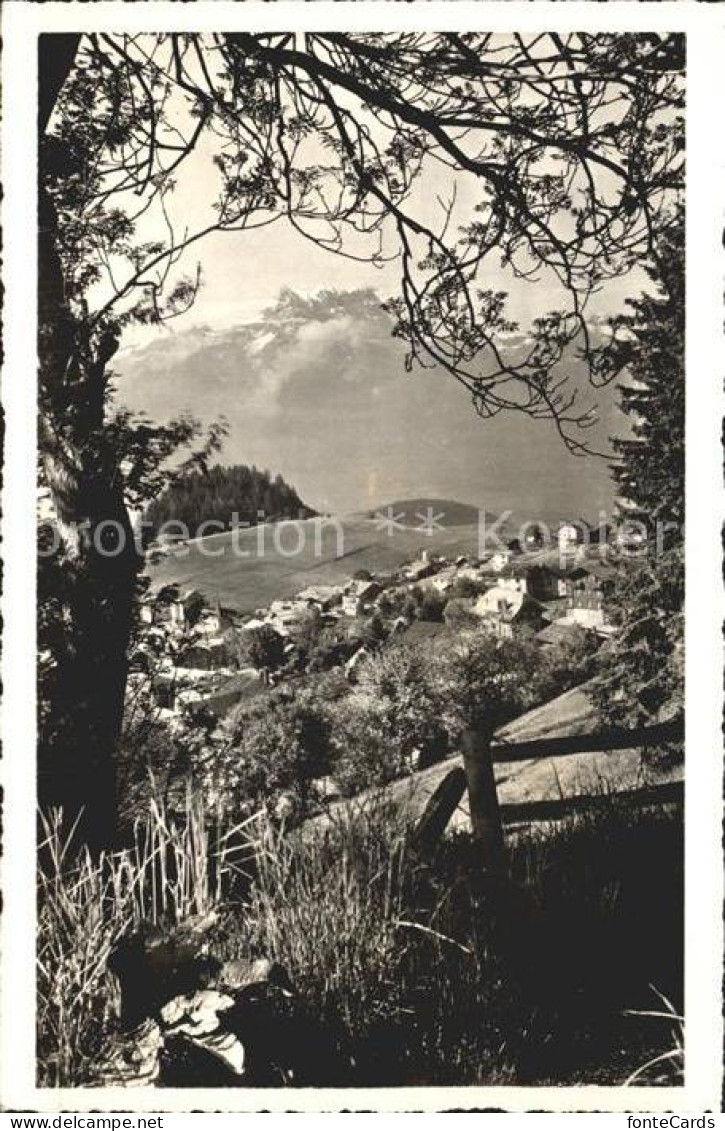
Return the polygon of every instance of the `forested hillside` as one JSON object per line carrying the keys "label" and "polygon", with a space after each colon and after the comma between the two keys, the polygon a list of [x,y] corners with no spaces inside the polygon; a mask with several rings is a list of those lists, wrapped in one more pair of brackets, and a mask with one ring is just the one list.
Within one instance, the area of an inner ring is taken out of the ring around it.
{"label": "forested hillside", "polygon": [[235,514],[239,523],[255,524],[261,518],[297,518],[311,517],[315,512],[303,503],[295,489],[286,482],[281,475],[272,476],[269,470],[259,470],[256,466],[236,465],[231,467],[215,466],[204,472],[194,472],[180,478],[157,499],[150,503],[145,515],[150,539],[155,537],[164,523],[173,521],[185,523],[192,535],[199,530],[200,524],[213,520],[229,528]]}

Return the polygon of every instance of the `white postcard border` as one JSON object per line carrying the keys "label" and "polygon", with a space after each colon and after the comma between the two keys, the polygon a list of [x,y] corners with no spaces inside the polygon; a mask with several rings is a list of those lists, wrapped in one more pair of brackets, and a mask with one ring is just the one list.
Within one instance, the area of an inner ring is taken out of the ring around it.
{"label": "white postcard border", "polygon": [[[722,964],[722,624],[725,614],[720,563],[720,531],[725,512],[720,441],[725,363],[722,328],[723,107],[725,103],[725,23],[716,6],[690,2],[639,3],[459,2],[397,3],[393,0],[237,2],[76,3],[11,3],[3,11],[3,125],[4,336],[3,397],[7,428],[3,497],[3,785],[5,789],[0,1050],[0,1094],[3,1110],[42,1112],[73,1111],[439,1111],[489,1108],[507,1111],[695,1112],[720,1110],[722,1049],[721,986]],[[259,1090],[38,1089],[35,1085],[34,869],[35,865],[35,493],[36,371],[35,139],[36,35],[41,31],[103,29],[123,30],[274,29],[445,30],[664,30],[688,33],[687,405],[686,788],[686,981],[687,1061],[685,1085],[681,1088],[541,1087]]]}

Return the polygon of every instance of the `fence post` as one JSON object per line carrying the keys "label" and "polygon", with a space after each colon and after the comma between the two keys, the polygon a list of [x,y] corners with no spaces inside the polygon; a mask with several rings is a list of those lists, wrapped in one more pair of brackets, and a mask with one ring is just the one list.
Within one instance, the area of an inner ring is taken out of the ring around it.
{"label": "fence post", "polygon": [[415,827],[412,838],[413,847],[423,850],[433,847],[441,838],[466,789],[466,774],[460,766],[456,766],[445,776],[429,799]]}
{"label": "fence post", "polygon": [[472,729],[466,729],[463,734],[462,743],[463,758],[468,790],[470,814],[474,838],[479,842],[483,851],[484,867],[493,870],[502,870],[506,862],[504,837],[491,753],[490,736]]}

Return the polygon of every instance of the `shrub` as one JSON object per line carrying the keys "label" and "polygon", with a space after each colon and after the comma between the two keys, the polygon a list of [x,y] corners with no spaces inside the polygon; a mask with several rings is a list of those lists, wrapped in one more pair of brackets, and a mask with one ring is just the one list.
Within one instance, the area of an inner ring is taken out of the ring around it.
{"label": "shrub", "polygon": [[320,611],[316,608],[311,608],[305,615],[296,627],[294,634],[294,642],[297,647],[305,656],[309,657],[319,645],[325,633],[324,623]]}
{"label": "shrub", "polygon": [[473,611],[473,601],[469,598],[454,598],[447,601],[444,613],[444,619],[447,626],[452,629],[463,632],[480,629],[480,619]]}
{"label": "shrub", "polygon": [[469,577],[464,576],[456,579],[449,591],[449,597],[465,599],[474,598],[485,592],[488,587],[486,582]]}
{"label": "shrub", "polygon": [[265,624],[249,630],[245,634],[245,648],[250,662],[259,670],[266,668],[274,670],[280,666],[284,659],[284,638],[270,625]]}
{"label": "shrub", "polygon": [[538,695],[542,700],[551,699],[590,679],[594,673],[596,664],[595,656],[600,646],[600,641],[597,634],[575,624],[564,640],[541,652],[539,671],[536,679]]}
{"label": "shrub", "polygon": [[401,616],[410,621],[416,617],[419,605],[413,593],[408,587],[399,587],[382,592],[378,602],[378,607],[381,615],[390,619],[394,619]]}
{"label": "shrub", "polygon": [[490,735],[516,714],[529,708],[536,700],[535,677],[539,656],[536,646],[531,641],[518,639],[499,640],[490,632],[481,629],[467,634],[451,644],[441,656],[439,678],[442,698],[446,705],[446,719],[451,733],[458,734],[464,728]]}
{"label": "shrub", "polygon": [[441,622],[447,602],[447,598],[433,589],[428,589],[423,594],[419,608],[419,619],[432,622]]}
{"label": "shrub", "polygon": [[304,816],[314,807],[315,798],[314,779],[328,773],[330,760],[330,728],[325,706],[310,688],[299,692],[285,687],[264,698],[264,702],[241,708],[231,713],[224,725],[225,743],[222,751],[215,755],[207,771],[213,782],[214,793],[223,797],[226,810],[236,817],[252,808],[273,807],[283,794],[291,794],[297,818]]}
{"label": "shrub", "polygon": [[442,705],[431,660],[418,648],[402,644],[391,644],[360,666],[355,692],[341,702],[334,716],[333,745],[337,752],[335,775],[341,788],[348,794],[395,779],[412,769],[436,761],[446,749],[447,738],[442,719]]}

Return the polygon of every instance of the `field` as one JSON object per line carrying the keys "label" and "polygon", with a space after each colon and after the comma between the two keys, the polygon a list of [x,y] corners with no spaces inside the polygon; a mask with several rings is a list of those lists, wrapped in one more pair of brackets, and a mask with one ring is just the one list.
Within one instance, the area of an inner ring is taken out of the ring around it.
{"label": "field", "polygon": [[309,585],[340,583],[360,569],[382,572],[388,571],[413,558],[423,549],[449,556],[478,553],[479,526],[472,523],[435,530],[430,535],[414,527],[396,528],[390,535],[371,519],[355,517],[340,519],[316,519],[276,524],[212,536],[186,544],[148,570],[153,583],[177,582],[184,586],[197,588],[208,598],[248,614],[276,599],[290,597]]}

